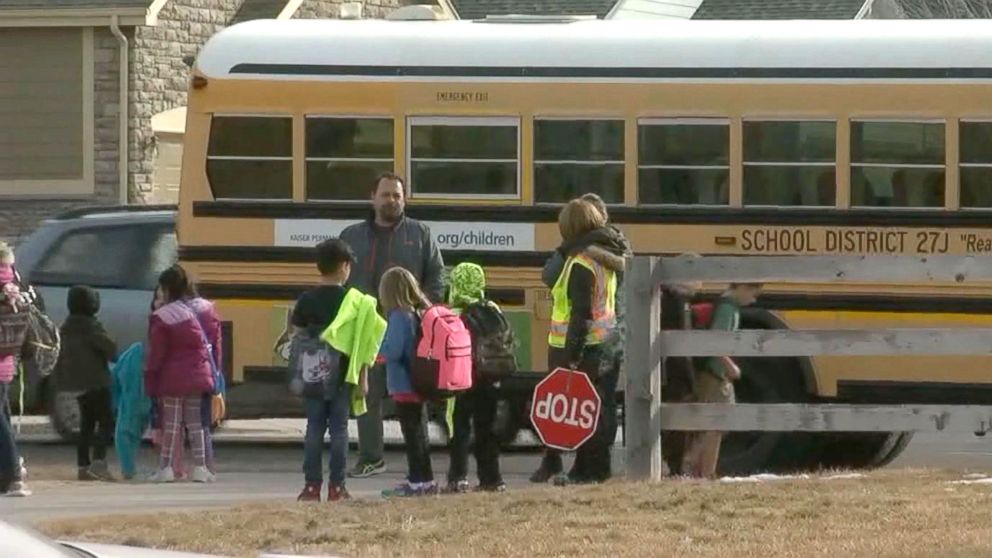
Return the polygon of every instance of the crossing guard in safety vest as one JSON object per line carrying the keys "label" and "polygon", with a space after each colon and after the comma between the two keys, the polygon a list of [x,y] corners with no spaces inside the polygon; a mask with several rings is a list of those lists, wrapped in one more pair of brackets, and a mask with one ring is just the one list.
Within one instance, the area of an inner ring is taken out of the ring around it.
{"label": "crossing guard in safety vest", "polygon": [[[609,353],[617,325],[616,298],[618,274],[624,270],[625,258],[593,243],[573,251],[561,251],[567,259],[551,291],[553,304],[549,337],[549,371],[560,366],[583,371],[589,375],[603,400],[613,396],[615,368]],[[566,484],[570,482],[601,482],[611,477],[608,432],[612,432],[610,417],[601,414],[596,434],[577,450],[575,462],[568,475],[557,475],[555,484]],[[565,246],[606,226],[605,217],[585,200],[574,200],[564,207],[558,220]],[[542,469],[556,475],[562,470],[560,454],[548,450],[542,463]]]}

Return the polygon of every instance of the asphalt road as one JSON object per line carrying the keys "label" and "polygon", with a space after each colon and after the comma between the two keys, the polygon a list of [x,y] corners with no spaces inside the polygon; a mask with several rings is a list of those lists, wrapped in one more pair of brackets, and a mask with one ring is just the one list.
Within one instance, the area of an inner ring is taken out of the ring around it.
{"label": "asphalt road", "polygon": [[[302,484],[301,464],[302,450],[298,444],[226,443],[217,448],[219,482],[208,485],[182,483],[159,485],[136,483],[80,483],[72,480],[74,473],[74,447],[48,443],[26,443],[21,446],[29,466],[29,480],[35,495],[28,498],[0,498],[0,518],[28,523],[49,519],[104,514],[149,512],[161,510],[199,509],[255,502],[292,502]],[[934,468],[973,472],[992,473],[992,436],[984,437],[933,434],[917,436],[903,455],[890,466],[898,468]],[[357,498],[375,498],[384,489],[399,483],[406,469],[402,452],[390,451],[388,457],[389,472],[372,479],[349,480],[349,489]],[[526,488],[528,475],[538,464],[539,454],[532,450],[505,454],[502,463],[505,477],[512,490]],[[448,465],[445,451],[435,448],[435,474],[442,480]],[[150,471],[156,460],[151,448],[144,448],[141,464]]]}

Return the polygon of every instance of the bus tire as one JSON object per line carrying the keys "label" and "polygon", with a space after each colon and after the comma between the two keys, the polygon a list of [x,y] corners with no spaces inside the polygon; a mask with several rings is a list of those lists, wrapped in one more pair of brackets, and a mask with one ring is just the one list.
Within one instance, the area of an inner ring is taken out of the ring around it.
{"label": "bus tire", "polygon": [[897,432],[890,435],[886,443],[881,450],[877,452],[870,465],[872,468],[880,468],[889,464],[901,455],[903,451],[907,448],[913,437],[913,432]]}
{"label": "bus tire", "polygon": [[894,448],[893,438],[900,434],[882,432],[876,433],[841,432],[839,433],[825,433],[818,436],[816,465],[816,469],[823,471],[869,469],[875,466],[874,463],[882,461]]}
{"label": "bus tire", "polygon": [[[724,436],[718,469],[720,474],[746,475],[765,472],[792,472],[802,467],[811,439],[806,433],[784,432],[732,432]],[[735,359],[741,369],[742,378],[735,383],[736,401],[740,403],[807,403],[809,399],[803,365],[798,358],[779,357],[767,358],[743,358]],[[742,312],[741,329],[784,329],[786,325],[769,312],[759,309],[746,309]]]}
{"label": "bus tire", "polygon": [[[724,436],[721,448],[718,469],[719,475],[748,475],[765,472],[778,472],[782,470],[782,466],[776,459],[779,449],[787,439],[787,434],[782,432],[729,432]],[[777,373],[775,362],[788,359],[742,358],[737,360],[743,377],[735,383],[736,401],[740,403],[778,403],[788,401],[783,395],[780,383],[786,375]]]}

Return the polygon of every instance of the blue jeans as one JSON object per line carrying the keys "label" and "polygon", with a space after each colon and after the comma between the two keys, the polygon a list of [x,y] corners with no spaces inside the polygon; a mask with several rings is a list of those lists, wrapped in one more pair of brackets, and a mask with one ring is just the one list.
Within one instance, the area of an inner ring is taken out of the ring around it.
{"label": "blue jeans", "polygon": [[304,402],[307,421],[304,449],[305,453],[303,467],[306,484],[323,484],[322,468],[322,457],[325,433],[329,432],[330,436],[329,477],[330,485],[343,487],[345,483],[348,442],[348,420],[351,394],[353,386],[345,383],[337,389],[330,399],[305,398]]}
{"label": "blue jeans", "polygon": [[8,398],[10,389],[10,383],[0,383],[0,493],[7,492],[13,482],[20,480],[19,456],[10,419]]}

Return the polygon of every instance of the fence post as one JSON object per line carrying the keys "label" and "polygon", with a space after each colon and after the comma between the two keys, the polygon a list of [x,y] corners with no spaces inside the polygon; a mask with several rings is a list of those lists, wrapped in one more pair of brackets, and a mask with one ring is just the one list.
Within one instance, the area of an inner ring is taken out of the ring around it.
{"label": "fence post", "polygon": [[660,481],[662,473],[661,430],[661,350],[659,337],[661,321],[661,299],[660,286],[652,279],[660,259],[653,257],[634,257],[624,279],[627,328],[624,367],[625,383],[625,398],[626,472],[628,480],[643,480]]}

